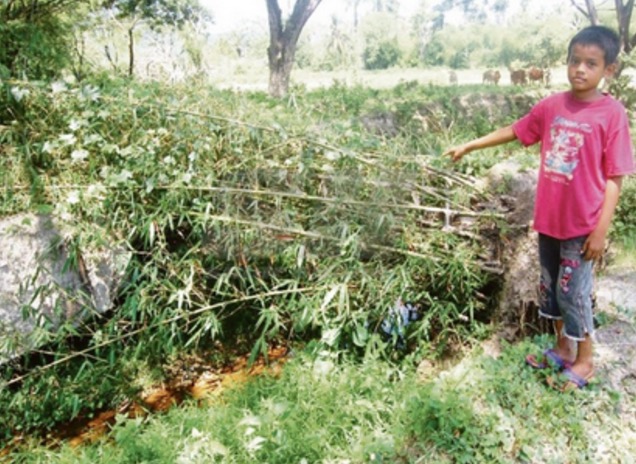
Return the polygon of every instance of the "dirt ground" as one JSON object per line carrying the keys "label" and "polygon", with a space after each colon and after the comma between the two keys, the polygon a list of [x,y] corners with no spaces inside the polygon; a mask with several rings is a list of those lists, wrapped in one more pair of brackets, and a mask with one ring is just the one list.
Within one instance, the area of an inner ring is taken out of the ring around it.
{"label": "dirt ground", "polygon": [[607,323],[601,323],[596,332],[596,362],[600,376],[608,381],[613,388],[629,395],[636,395],[636,328],[634,324],[636,320],[636,269],[629,267],[610,267],[597,277],[596,288],[596,296],[599,313],[609,315]]}

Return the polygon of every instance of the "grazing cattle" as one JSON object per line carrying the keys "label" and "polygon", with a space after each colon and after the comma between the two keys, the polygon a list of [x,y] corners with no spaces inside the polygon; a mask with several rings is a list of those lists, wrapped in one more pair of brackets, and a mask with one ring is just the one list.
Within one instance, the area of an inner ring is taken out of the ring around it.
{"label": "grazing cattle", "polygon": [[515,85],[523,85],[527,84],[526,70],[520,69],[518,70],[511,70],[510,73],[510,79],[512,84]]}
{"label": "grazing cattle", "polygon": [[458,83],[458,79],[457,74],[455,71],[451,70],[450,72],[449,70],[449,83],[452,85],[457,85]]}
{"label": "grazing cattle", "polygon": [[543,69],[541,69],[536,67],[532,67],[528,69],[527,74],[528,79],[531,83],[536,82],[540,83],[544,83],[545,74]]}
{"label": "grazing cattle", "polygon": [[491,83],[497,85],[501,77],[501,72],[500,74],[499,70],[495,70],[489,69],[483,73],[482,80],[482,84],[487,84]]}

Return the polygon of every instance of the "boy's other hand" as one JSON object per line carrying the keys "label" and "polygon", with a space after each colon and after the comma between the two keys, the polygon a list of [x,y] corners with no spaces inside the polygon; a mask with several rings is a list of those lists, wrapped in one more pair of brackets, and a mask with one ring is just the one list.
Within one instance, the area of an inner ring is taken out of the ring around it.
{"label": "boy's other hand", "polygon": [[444,152],[442,156],[450,156],[452,161],[455,162],[459,161],[465,155],[469,152],[466,146],[467,145],[461,145],[449,149]]}
{"label": "boy's other hand", "polygon": [[583,245],[581,252],[585,260],[596,260],[601,259],[604,253],[605,247],[605,234],[597,233],[597,231],[593,231],[587,238]]}

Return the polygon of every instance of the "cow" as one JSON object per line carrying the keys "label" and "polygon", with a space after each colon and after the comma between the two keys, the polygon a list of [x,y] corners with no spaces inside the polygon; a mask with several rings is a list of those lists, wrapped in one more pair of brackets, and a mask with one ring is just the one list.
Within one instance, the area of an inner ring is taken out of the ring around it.
{"label": "cow", "polygon": [[510,73],[510,79],[512,84],[515,85],[523,85],[527,84],[526,70],[522,69],[517,69],[519,70],[511,70]]}
{"label": "cow", "polygon": [[491,83],[497,85],[501,77],[501,72],[500,74],[499,70],[495,70],[489,69],[483,73],[482,79],[482,83],[485,84]]}
{"label": "cow", "polygon": [[454,70],[450,70],[449,73],[449,83],[452,85],[457,85],[458,83],[458,78],[457,74]]}
{"label": "cow", "polygon": [[533,66],[527,70],[527,77],[530,83],[536,82],[540,83],[544,83],[545,75],[545,73],[543,69],[539,68]]}

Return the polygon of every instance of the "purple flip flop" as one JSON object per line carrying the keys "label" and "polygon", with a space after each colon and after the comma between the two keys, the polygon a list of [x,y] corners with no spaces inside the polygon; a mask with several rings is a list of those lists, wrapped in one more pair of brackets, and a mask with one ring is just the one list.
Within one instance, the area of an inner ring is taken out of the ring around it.
{"label": "purple flip flop", "polygon": [[570,369],[566,367],[561,373],[556,380],[550,377],[547,380],[549,386],[563,392],[567,392],[573,390],[581,389],[588,385],[590,381],[594,378],[594,372],[592,372],[585,377],[580,376]]}
{"label": "purple flip flop", "polygon": [[535,369],[545,369],[550,367],[548,360],[550,361],[560,369],[568,369],[572,366],[571,362],[565,360],[560,356],[552,349],[548,349],[543,352],[544,361],[538,361],[536,357],[532,354],[526,356],[525,360],[527,364],[531,367]]}

